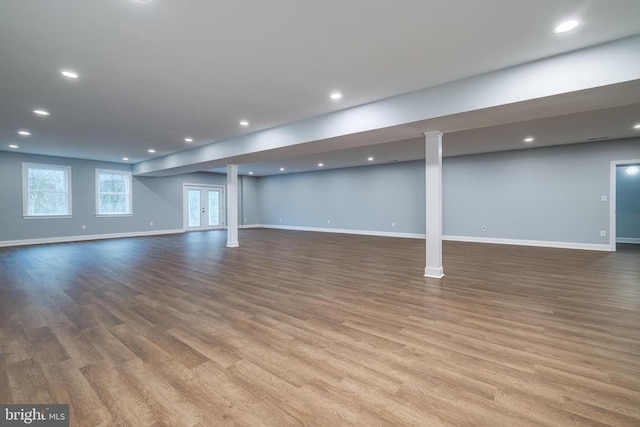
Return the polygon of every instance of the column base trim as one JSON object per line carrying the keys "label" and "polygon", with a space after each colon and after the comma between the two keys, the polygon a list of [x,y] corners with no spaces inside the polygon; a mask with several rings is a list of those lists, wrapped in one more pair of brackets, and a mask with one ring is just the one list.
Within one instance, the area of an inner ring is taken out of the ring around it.
{"label": "column base trim", "polygon": [[443,267],[435,268],[430,267],[426,267],[424,277],[440,279],[440,278],[444,277]]}
{"label": "column base trim", "polygon": [[237,241],[228,241],[226,245],[226,247],[231,248],[239,247],[239,242]]}

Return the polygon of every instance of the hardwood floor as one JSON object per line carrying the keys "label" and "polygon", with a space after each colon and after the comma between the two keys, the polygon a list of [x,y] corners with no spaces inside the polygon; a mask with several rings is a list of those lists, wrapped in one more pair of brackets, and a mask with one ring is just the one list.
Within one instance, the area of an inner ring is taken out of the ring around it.
{"label": "hardwood floor", "polygon": [[560,426],[585,425],[640,426],[640,247],[622,244],[618,253],[611,253],[444,242],[445,279],[424,279],[424,241],[417,240],[266,230],[244,230],[240,249],[224,249],[226,235],[220,231],[169,236],[0,249],[0,403],[70,403],[72,425],[190,426],[247,425],[385,425]]}

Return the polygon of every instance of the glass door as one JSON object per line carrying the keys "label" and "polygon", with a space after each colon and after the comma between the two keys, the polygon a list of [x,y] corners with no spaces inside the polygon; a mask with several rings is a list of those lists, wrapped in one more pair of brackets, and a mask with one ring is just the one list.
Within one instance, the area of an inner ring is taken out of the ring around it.
{"label": "glass door", "polygon": [[222,212],[221,208],[222,200],[222,193],[221,189],[208,189],[207,192],[208,209],[207,210],[207,221],[208,227],[218,227],[222,226]]}
{"label": "glass door", "polygon": [[186,230],[200,230],[220,228],[224,227],[224,187],[212,186],[206,186],[184,185],[184,198],[185,202],[184,209],[184,221]]}

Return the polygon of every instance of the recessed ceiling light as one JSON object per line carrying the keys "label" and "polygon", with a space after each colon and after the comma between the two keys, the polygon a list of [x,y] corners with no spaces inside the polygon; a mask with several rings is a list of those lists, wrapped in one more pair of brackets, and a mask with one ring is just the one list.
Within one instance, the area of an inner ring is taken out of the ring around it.
{"label": "recessed ceiling light", "polygon": [[150,153],[154,153],[157,151],[154,149],[148,149],[147,151]]}
{"label": "recessed ceiling light", "polygon": [[242,126],[249,126],[249,121],[245,120],[242,120],[238,123]]}
{"label": "recessed ceiling light", "polygon": [[631,166],[626,169],[627,174],[631,175],[635,175],[639,173],[640,172],[640,168],[639,168],[636,166]]}
{"label": "recessed ceiling light", "polygon": [[325,165],[322,163],[318,163],[318,167],[322,167]]}
{"label": "recessed ceiling light", "polygon": [[283,171],[286,169],[282,167],[278,170]]}
{"label": "recessed ceiling light", "polygon": [[81,77],[76,72],[69,70],[61,70],[60,73],[63,76],[70,79],[78,79]]}
{"label": "recessed ceiling light", "polygon": [[342,94],[339,92],[334,92],[330,94],[330,98],[333,100],[338,100],[342,98]]}
{"label": "recessed ceiling light", "polygon": [[554,27],[553,31],[555,34],[559,34],[568,32],[578,27],[580,21],[576,20],[567,20]]}
{"label": "recessed ceiling light", "polygon": [[635,127],[632,128],[636,129],[640,129],[640,123],[639,123],[633,126]]}
{"label": "recessed ceiling light", "polygon": [[188,143],[192,143],[193,142],[193,138],[187,137],[183,140]]}
{"label": "recessed ceiling light", "polygon": [[532,137],[526,137],[524,140],[525,143],[530,143],[534,141],[534,138]]}
{"label": "recessed ceiling light", "polygon": [[369,161],[373,161],[374,159],[374,157],[368,157],[367,160]]}
{"label": "recessed ceiling light", "polygon": [[24,130],[19,130],[18,133],[19,135],[24,136],[29,136],[32,134],[28,131]]}
{"label": "recessed ceiling light", "polygon": [[38,115],[44,116],[48,116],[51,114],[48,111],[40,109],[36,109],[32,112]]}
{"label": "recessed ceiling light", "polygon": [[10,144],[9,147],[13,149],[15,149],[19,148],[18,145],[12,144]]}
{"label": "recessed ceiling light", "polygon": [[128,161],[130,159],[127,157],[122,157],[123,162],[124,161]]}
{"label": "recessed ceiling light", "polygon": [[250,170],[249,175],[253,175],[255,173],[251,171]]}

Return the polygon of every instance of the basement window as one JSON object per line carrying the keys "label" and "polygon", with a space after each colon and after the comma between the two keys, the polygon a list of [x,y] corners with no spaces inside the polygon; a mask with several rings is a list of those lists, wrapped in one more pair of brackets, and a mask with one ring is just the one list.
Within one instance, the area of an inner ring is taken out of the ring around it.
{"label": "basement window", "polygon": [[38,164],[30,163],[22,163],[23,193],[23,218],[70,218],[72,210],[71,189],[71,167],[67,166]]}
{"label": "basement window", "polygon": [[112,170],[96,169],[96,216],[130,216],[132,213],[132,179],[131,172]]}

